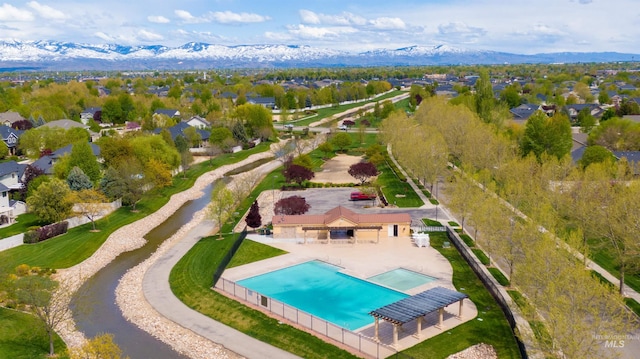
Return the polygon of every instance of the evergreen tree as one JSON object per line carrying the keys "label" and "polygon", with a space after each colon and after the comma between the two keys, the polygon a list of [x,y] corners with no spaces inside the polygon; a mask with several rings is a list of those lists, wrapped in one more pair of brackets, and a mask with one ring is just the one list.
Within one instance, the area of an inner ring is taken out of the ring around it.
{"label": "evergreen tree", "polygon": [[249,212],[246,217],[245,221],[247,225],[248,226],[252,228],[256,228],[260,227],[262,223],[261,221],[262,219],[259,210],[259,206],[257,201],[254,201],[254,202],[250,208]]}
{"label": "evergreen tree", "polygon": [[94,187],[90,178],[78,167],[76,166],[71,169],[67,178],[67,183],[72,191],[78,191],[86,189],[90,189]]}
{"label": "evergreen tree", "polygon": [[93,183],[99,180],[101,176],[101,169],[96,157],[93,152],[91,146],[88,142],[79,142],[73,145],[70,155],[69,167],[72,168],[76,166],[80,168],[88,176]]}

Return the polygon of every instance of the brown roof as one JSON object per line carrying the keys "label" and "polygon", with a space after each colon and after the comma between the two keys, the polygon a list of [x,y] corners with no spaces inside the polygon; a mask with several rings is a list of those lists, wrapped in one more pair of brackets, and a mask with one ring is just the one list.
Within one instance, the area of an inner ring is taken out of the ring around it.
{"label": "brown roof", "polygon": [[321,215],[277,215],[273,217],[272,222],[275,225],[309,225],[313,224],[320,225],[326,225],[335,221],[341,218],[349,221],[355,224],[388,223],[410,223],[411,219],[410,215],[406,213],[391,213],[369,214],[359,214],[341,206],[338,206]]}
{"label": "brown roof", "polygon": [[25,120],[24,119],[19,113],[10,111],[6,111],[8,112],[0,113],[0,122],[4,122],[7,121],[12,124],[17,121]]}

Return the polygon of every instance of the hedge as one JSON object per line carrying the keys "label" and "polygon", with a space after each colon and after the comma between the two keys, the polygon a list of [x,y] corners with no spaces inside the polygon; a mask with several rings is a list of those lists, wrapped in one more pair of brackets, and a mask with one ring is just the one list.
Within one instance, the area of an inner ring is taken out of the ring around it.
{"label": "hedge", "polygon": [[29,244],[41,242],[50,238],[66,233],[68,229],[68,222],[66,221],[50,224],[39,228],[30,230],[25,233],[23,239],[23,243]]}

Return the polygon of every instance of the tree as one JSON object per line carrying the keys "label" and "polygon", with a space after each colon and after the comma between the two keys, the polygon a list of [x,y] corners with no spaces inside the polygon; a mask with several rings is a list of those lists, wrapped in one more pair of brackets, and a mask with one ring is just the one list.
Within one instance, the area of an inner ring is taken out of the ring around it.
{"label": "tree", "polygon": [[313,179],[315,176],[314,172],[307,168],[306,167],[294,164],[290,163],[292,164],[285,165],[285,168],[283,172],[283,176],[288,183],[294,182],[301,186],[303,181]]}
{"label": "tree", "polygon": [[601,163],[608,160],[614,160],[615,158],[613,154],[603,146],[594,145],[592,146],[587,146],[584,151],[583,155],[579,161],[579,165],[584,169],[588,166],[593,163]]}
{"label": "tree", "polygon": [[123,113],[121,105],[117,98],[113,97],[109,97],[105,102],[102,107],[102,118],[103,122],[108,123],[113,123],[115,124],[124,123],[123,118]]}
{"label": "tree", "polygon": [[359,180],[361,185],[363,184],[370,178],[378,175],[378,171],[375,165],[370,162],[361,162],[353,164],[349,167],[348,172],[351,176]]}
{"label": "tree", "polygon": [[1,146],[0,147],[0,159],[5,159],[10,153],[9,149],[5,143],[3,141],[3,145]]}
{"label": "tree", "polygon": [[22,201],[25,201],[27,197],[27,193],[30,182],[39,176],[44,175],[44,170],[30,164],[25,167],[24,173],[21,180],[22,186],[19,191],[20,191],[20,197]]}
{"label": "tree", "polygon": [[93,184],[90,179],[79,167],[76,166],[71,169],[67,178],[67,183],[69,187],[72,191],[78,191],[86,189],[90,189],[93,188]]}
{"label": "tree", "polygon": [[198,132],[196,128],[190,126],[190,127],[184,129],[183,133],[188,143],[191,148],[199,147],[202,140],[202,135]]}
{"label": "tree", "polygon": [[219,237],[222,240],[222,227],[226,221],[230,218],[236,203],[232,191],[228,189],[224,181],[218,180],[213,189],[211,197],[211,202],[209,206],[209,212],[213,219],[215,220],[218,227]]}
{"label": "tree", "polygon": [[110,200],[114,200],[122,197],[125,192],[126,188],[126,184],[124,180],[121,176],[119,172],[113,167],[109,167],[105,172],[105,174],[100,182],[100,189]]}
{"label": "tree", "polygon": [[35,273],[30,267],[26,270],[20,271],[16,270],[17,276],[11,284],[11,294],[24,309],[32,314],[40,321],[46,332],[49,340],[49,356],[55,355],[54,345],[55,329],[64,322],[71,318],[71,307],[67,305],[73,292],[50,277],[48,272]]}
{"label": "tree", "polygon": [[41,184],[37,189],[27,200],[29,210],[37,216],[42,222],[53,223],[58,222],[66,218],[71,214],[73,203],[69,198],[70,190],[67,184],[61,180],[54,178],[47,182]]}
{"label": "tree", "polygon": [[99,216],[104,214],[110,207],[107,197],[102,193],[94,189],[90,188],[73,192],[71,199],[76,204],[74,205],[75,213],[84,217],[90,220],[92,224],[92,230],[96,232],[96,226],[95,221]]}
{"label": "tree", "polygon": [[144,169],[140,164],[134,161],[129,163],[124,163],[117,169],[119,178],[122,185],[122,203],[127,206],[131,206],[131,211],[136,212],[136,204],[140,201],[148,183],[148,180],[144,174]]}
{"label": "tree", "polygon": [[306,213],[311,207],[306,201],[304,197],[296,196],[292,196],[283,198],[276,202],[274,206],[274,215],[300,215]]}
{"label": "tree", "polygon": [[89,142],[78,142],[73,145],[70,153],[69,164],[68,162],[69,168],[78,167],[89,177],[92,182],[97,182],[101,176],[101,171],[100,166]]}
{"label": "tree", "polygon": [[520,145],[522,155],[525,156],[530,153],[535,154],[536,158],[541,159],[543,153],[557,157],[558,159],[570,153],[572,145],[572,137],[570,121],[563,115],[557,114],[550,118],[545,115],[542,111],[536,111],[527,121],[523,137]]}
{"label": "tree", "polygon": [[84,343],[81,347],[72,347],[68,349],[68,354],[70,359],[128,359],[129,357],[122,357],[122,351],[117,344],[113,342],[113,334],[100,334]]}
{"label": "tree", "polygon": [[492,115],[494,104],[495,103],[493,90],[488,71],[484,69],[482,69],[475,85],[475,95],[476,111],[479,117],[486,123],[493,123]]}
{"label": "tree", "polygon": [[256,228],[260,227],[262,223],[262,219],[260,213],[260,209],[257,201],[254,201],[246,217],[245,221],[247,225],[248,226],[252,228]]}
{"label": "tree", "polygon": [[216,127],[211,130],[211,133],[209,139],[210,144],[221,146],[224,142],[225,140],[232,139],[233,135],[231,131],[226,127]]}
{"label": "tree", "polygon": [[344,132],[342,132],[335,134],[330,140],[332,145],[336,147],[341,151],[343,151],[347,148],[352,144],[352,140],[350,135],[349,134]]}
{"label": "tree", "polygon": [[595,126],[597,121],[593,115],[591,115],[591,108],[585,107],[578,113],[576,121],[578,125],[580,125],[583,133],[589,133],[594,126]]}
{"label": "tree", "polygon": [[180,155],[183,175],[183,178],[186,178],[186,171],[193,160],[192,154],[189,149],[190,145],[185,137],[178,135],[175,140],[175,145]]}
{"label": "tree", "polygon": [[318,146],[318,150],[319,150],[325,154],[324,158],[328,158],[333,151],[333,149],[332,145],[328,142],[323,142]]}
{"label": "tree", "polygon": [[167,165],[155,159],[151,159],[144,167],[143,173],[146,183],[149,183],[158,188],[162,188],[168,186],[172,184],[172,178],[171,171]]}

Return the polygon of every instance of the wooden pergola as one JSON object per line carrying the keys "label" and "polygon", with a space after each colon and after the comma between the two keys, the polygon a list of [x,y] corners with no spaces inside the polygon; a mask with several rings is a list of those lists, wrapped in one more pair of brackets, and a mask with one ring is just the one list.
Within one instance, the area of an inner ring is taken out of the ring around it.
{"label": "wooden pergola", "polygon": [[459,302],[459,312],[457,318],[461,319],[464,298],[469,298],[467,294],[448,289],[441,287],[436,287],[372,311],[369,314],[375,318],[375,339],[379,341],[379,318],[393,324],[393,346],[397,347],[398,343],[398,330],[402,325],[411,321],[417,319],[416,337],[419,339],[422,331],[422,323],[424,316],[435,311],[439,311],[439,321],[436,327],[442,330],[442,325],[444,313],[444,308],[453,303]]}

